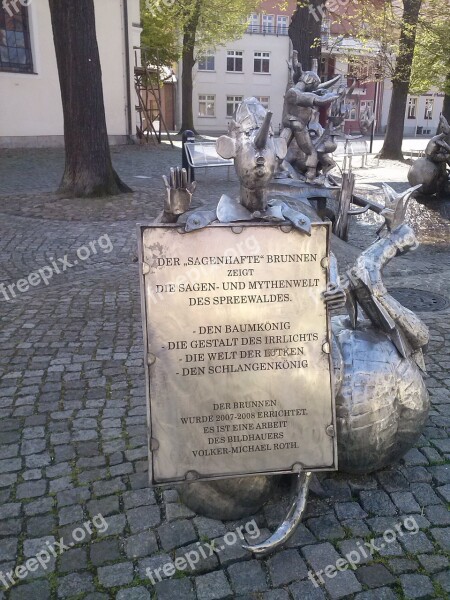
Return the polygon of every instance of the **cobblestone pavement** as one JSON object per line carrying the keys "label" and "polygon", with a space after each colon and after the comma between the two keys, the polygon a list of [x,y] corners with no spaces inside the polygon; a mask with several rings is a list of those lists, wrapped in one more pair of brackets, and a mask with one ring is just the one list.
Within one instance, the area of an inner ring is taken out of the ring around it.
{"label": "cobblestone pavement", "polygon": [[[448,434],[450,423],[450,308],[419,313],[431,329],[427,382],[433,406],[421,439],[399,464],[376,474],[358,477],[330,473],[320,478],[325,495],[310,498],[305,520],[285,549],[268,558],[254,559],[237,544],[202,558],[194,571],[166,577],[154,586],[146,574],[206,542],[223,537],[238,525],[198,517],[179,502],[176,490],[150,489],[147,481],[145,396],[137,265],[135,261],[135,223],[153,218],[162,204],[161,171],[178,162],[180,149],[127,147],[114,149],[113,158],[123,178],[137,190],[132,195],[91,201],[58,199],[52,192],[58,182],[63,164],[61,151],[5,151],[0,154],[0,225],[1,283],[7,286],[57,260],[61,272],[25,291],[7,300],[0,291],[1,334],[0,360],[0,577],[25,562],[30,572],[19,571],[24,580],[6,591],[0,579],[0,600],[100,599],[135,600],[218,599],[311,600],[349,598],[372,600],[450,598],[450,443]],[[416,252],[397,260],[387,269],[387,286],[423,289],[449,298],[450,287],[449,232],[445,206],[439,214],[413,202],[410,214],[423,243]],[[342,571],[316,588],[307,572],[321,570],[373,539],[379,551],[365,552],[355,570]],[[351,246],[335,245],[341,264],[346,264],[373,238],[376,224],[367,214],[351,226]],[[200,175],[196,202],[217,198],[218,192],[236,193],[237,183],[225,170]],[[385,179],[403,187],[407,168],[402,164],[357,171],[364,185]],[[282,495],[254,517],[263,537],[285,516],[287,498]],[[421,530],[415,534],[405,530],[388,543],[382,533],[412,517]],[[28,559],[62,539],[68,547],[61,555],[59,545],[41,559],[45,567]],[[87,246],[86,259],[71,267],[80,246]]]}

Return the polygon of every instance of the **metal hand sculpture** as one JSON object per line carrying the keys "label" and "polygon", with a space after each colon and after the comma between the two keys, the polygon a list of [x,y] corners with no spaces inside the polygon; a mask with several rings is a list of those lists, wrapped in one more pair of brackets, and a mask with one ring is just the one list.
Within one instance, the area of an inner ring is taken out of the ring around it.
{"label": "metal hand sculpture", "polygon": [[176,220],[178,216],[186,212],[190,207],[193,194],[196,188],[196,181],[190,183],[186,169],[177,168],[171,168],[169,177],[162,175],[167,193],[164,205],[164,212],[167,217],[168,221]]}

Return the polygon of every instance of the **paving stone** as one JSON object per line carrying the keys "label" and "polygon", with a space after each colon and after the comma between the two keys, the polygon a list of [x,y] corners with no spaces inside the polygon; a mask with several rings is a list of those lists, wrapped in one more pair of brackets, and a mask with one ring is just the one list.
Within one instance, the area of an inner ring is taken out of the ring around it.
{"label": "paving stone", "polygon": [[126,538],[125,543],[125,550],[127,557],[131,559],[144,557],[152,554],[158,550],[158,545],[154,533],[150,531],[145,531]]}
{"label": "paving stone", "polygon": [[265,574],[259,561],[255,560],[251,560],[241,563],[236,563],[229,566],[227,570],[231,581],[232,587],[239,593],[253,593],[263,591],[267,589]]}
{"label": "paving stone", "polygon": [[51,597],[50,586],[48,581],[42,580],[38,580],[30,583],[23,584],[17,587],[12,588],[10,594],[10,600],[49,600]]}
{"label": "paving stone", "polygon": [[286,545],[286,547],[299,547],[312,544],[317,541],[315,537],[303,523],[300,523],[297,528],[293,535],[290,539]]}
{"label": "paving stone", "polygon": [[450,503],[450,484],[447,484],[436,488],[436,492],[443,498],[445,502]]}
{"label": "paving stone", "polygon": [[434,504],[440,504],[441,502],[437,495],[435,493],[433,489],[429,484],[423,483],[415,483],[411,485],[411,490],[415,497],[418,503],[422,506],[426,506]]}
{"label": "paving stone", "polygon": [[158,506],[144,506],[126,511],[126,516],[131,532],[134,533],[154,527],[160,524],[161,520],[161,514]]}
{"label": "paving stone", "polygon": [[434,479],[438,485],[450,484],[450,464],[444,464],[446,465],[433,466],[428,469]]}
{"label": "paving stone", "polygon": [[395,583],[396,579],[395,578],[384,565],[376,564],[377,565],[363,566],[358,568],[355,574],[360,583],[370,588],[377,588]]}
{"label": "paving stone", "polygon": [[395,492],[391,494],[391,498],[397,507],[400,512],[405,513],[413,513],[420,512],[421,508],[414,498],[413,494],[410,492]]}
{"label": "paving stone", "polygon": [[416,448],[412,448],[403,456],[402,460],[408,465],[428,465],[428,461],[424,454]]}
{"label": "paving stone", "polygon": [[374,590],[370,590],[359,593],[355,595],[355,600],[395,600],[399,597],[388,587],[381,587],[383,588],[378,588]]}
{"label": "paving stone", "polygon": [[276,589],[278,590],[273,590],[266,592],[261,595],[262,600],[289,600],[288,592],[286,590],[282,589]]}
{"label": "paving stone", "polygon": [[449,561],[447,557],[440,555],[430,555],[424,554],[417,557],[423,567],[428,574],[435,573],[445,569],[449,569]]}
{"label": "paving stone", "polygon": [[289,587],[290,592],[294,600],[326,600],[326,596],[316,581],[312,582],[310,580],[306,581],[303,581],[292,584]]}
{"label": "paving stone", "polygon": [[232,541],[231,536],[226,535],[219,538],[215,538],[214,541],[215,551],[219,559],[220,563],[223,567],[239,560],[249,560],[251,556],[248,551],[243,548],[241,543],[239,543],[236,539],[234,543],[228,543]]}
{"label": "paving stone", "polygon": [[124,507],[126,510],[134,508],[145,505],[151,505],[156,504],[156,501],[153,489],[148,488],[135,491],[124,492],[123,497]]}
{"label": "paving stone", "polygon": [[59,511],[59,525],[64,525],[77,522],[83,519],[83,508],[79,505],[72,505],[70,506],[61,508]]}
{"label": "paving stone", "polygon": [[67,490],[57,493],[57,499],[58,507],[62,507],[67,506],[74,504],[84,504],[84,502],[90,498],[90,492],[88,488],[84,487],[81,487]]}
{"label": "paving stone", "polygon": [[[381,471],[377,473],[377,477],[382,487],[389,493],[403,491],[407,491],[409,488],[409,482],[401,472],[397,469],[386,469],[388,470]],[[425,458],[425,464],[428,464],[428,460],[427,462]],[[418,450],[416,451],[420,454]]]}
{"label": "paving stone", "polygon": [[119,497],[115,496],[108,496],[100,499],[92,500],[87,503],[87,509],[90,515],[93,516],[98,514],[102,514],[105,517],[117,512],[119,512]]}
{"label": "paving stone", "polygon": [[93,491],[96,496],[104,496],[113,494],[117,492],[125,490],[125,486],[121,478],[117,478],[107,481],[97,481],[93,483]]}
{"label": "paving stone", "polygon": [[177,521],[169,523],[165,523],[158,528],[158,534],[160,538],[162,547],[166,551],[173,550],[173,549],[190,543],[196,540],[197,538],[192,522],[187,520],[182,521]]}
{"label": "paving stone", "polygon": [[20,484],[17,486],[16,495],[16,499],[24,499],[37,497],[42,496],[46,493],[46,482],[42,480],[43,481],[33,481]]}
{"label": "paving stone", "polygon": [[373,555],[371,547],[366,545],[365,540],[359,538],[349,540],[345,540],[338,542],[340,554],[347,559],[346,560],[355,564],[365,564],[371,561]]}
{"label": "paving stone", "polygon": [[206,572],[212,571],[217,567],[219,563],[216,552],[214,552],[213,544],[206,545],[205,543],[198,543],[198,542],[177,549],[175,553],[175,565],[178,570],[183,572],[200,574]]}
{"label": "paving stone", "polygon": [[446,506],[440,505],[434,505],[425,507],[425,514],[429,521],[434,525],[450,525],[450,512]]}
{"label": "paving stone", "polygon": [[116,600],[151,600],[150,592],[143,587],[139,586],[140,587],[129,588],[120,590],[116,596]]}
{"label": "paving stone", "polygon": [[97,571],[100,584],[106,588],[121,586],[130,583],[133,579],[133,564],[130,562],[126,562],[122,563],[117,563],[113,565],[99,567]]}
{"label": "paving stone", "polygon": [[389,570],[396,575],[404,573],[414,573],[419,569],[419,565],[416,561],[404,558],[394,558],[389,561]]}
{"label": "paving stone", "polygon": [[308,570],[304,561],[296,550],[292,549],[293,550],[285,550],[278,553],[268,560],[267,563],[273,587],[275,587],[288,584],[295,580],[306,578]]}
{"label": "paving stone", "polygon": [[72,573],[59,579],[58,592],[58,598],[68,598],[79,595],[84,592],[90,592],[94,590],[93,578],[91,574],[87,573]]}
{"label": "paving stone", "polygon": [[375,490],[371,491],[360,491],[360,497],[364,510],[373,515],[384,516],[395,515],[397,511],[394,505],[390,499],[387,493],[381,490]]}
{"label": "paving stone", "polygon": [[172,521],[178,519],[194,517],[196,514],[186,506],[180,503],[170,503],[166,505],[166,517],[167,521]]}
{"label": "paving stone", "polygon": [[418,533],[408,533],[399,538],[402,545],[407,551],[413,554],[433,552],[434,548],[433,544],[428,538],[424,532],[419,531]]}
{"label": "paving stone", "polygon": [[232,598],[232,591],[223,571],[217,571],[215,572],[206,574],[195,578],[195,584],[198,600],[219,600]]}
{"label": "paving stone", "polygon": [[450,550],[450,527],[445,528],[431,528],[430,532],[433,538],[439,545],[443,550],[449,552]]}
{"label": "paving stone", "polygon": [[17,551],[18,540],[13,538],[7,538],[0,541],[0,563],[6,561],[4,562],[11,560],[15,560]]}
{"label": "paving stone", "polygon": [[70,572],[79,571],[87,568],[87,552],[85,548],[75,548],[66,551],[60,556],[59,561],[59,571],[63,573],[66,572]]}
{"label": "paving stone", "polygon": [[426,600],[434,598],[434,589],[431,580],[424,575],[416,574],[407,574],[399,576],[403,592],[407,598]]}
{"label": "paving stone", "polygon": [[367,514],[361,507],[358,502],[348,502],[346,503],[336,503],[334,507],[337,516],[340,521],[350,519],[362,519],[368,516]]}
{"label": "paving stone", "polygon": [[43,536],[47,535],[52,532],[56,525],[56,520],[54,516],[49,514],[50,515],[42,515],[30,518],[27,522],[27,534],[34,537]]}
{"label": "paving stone", "polygon": [[20,513],[22,504],[20,503],[10,503],[4,504],[0,507],[0,520],[9,518],[14,517],[18,517]]}
{"label": "paving stone", "polygon": [[225,534],[226,533],[226,529],[222,521],[216,520],[201,516],[199,516],[193,519],[193,523],[197,529],[200,539],[203,538],[207,538],[210,540]]}
{"label": "paving stone", "polygon": [[152,557],[144,558],[138,561],[139,578],[143,580],[148,579],[153,586],[159,581],[171,577],[175,574],[176,569],[172,559],[168,554],[159,554]]}
{"label": "paving stone", "polygon": [[345,537],[345,532],[334,515],[325,515],[315,518],[310,518],[306,523],[308,527],[316,537],[318,540],[341,539]]}
{"label": "paving stone", "polygon": [[370,535],[370,531],[369,527],[365,523],[365,522],[361,520],[352,519],[350,520],[345,520],[341,521],[341,524],[345,530],[349,532],[348,535],[355,537],[364,537]]}
{"label": "paving stone", "polygon": [[438,574],[433,577],[433,580],[449,594],[450,592],[450,571],[448,568],[443,572]]}
{"label": "paving stone", "polygon": [[[326,589],[331,598],[338,599],[357,592],[363,589],[353,573],[348,570],[337,571],[334,565],[341,565],[343,569],[343,564],[337,562],[341,557],[330,543],[324,543],[311,546],[306,546],[302,548],[302,553],[312,568],[316,579],[320,576],[323,579],[319,579]],[[328,573],[325,572],[328,566]]]}
{"label": "paving stone", "polygon": [[110,540],[105,540],[94,543],[90,545],[90,559],[94,566],[104,565],[106,563],[118,560],[120,557],[120,550],[118,540],[114,539]]}
{"label": "paving stone", "polygon": [[53,498],[39,498],[39,500],[35,500],[32,502],[25,503],[23,507],[24,513],[28,516],[43,514],[50,512],[53,508]]}

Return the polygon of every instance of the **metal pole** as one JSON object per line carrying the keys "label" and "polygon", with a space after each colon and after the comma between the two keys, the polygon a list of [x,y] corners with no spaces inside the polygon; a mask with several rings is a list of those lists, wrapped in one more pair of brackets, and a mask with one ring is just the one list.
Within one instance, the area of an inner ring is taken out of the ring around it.
{"label": "metal pole", "polygon": [[374,104],[374,117],[375,117],[372,123],[371,129],[370,142],[369,153],[372,154],[374,136],[375,124],[377,120],[377,108],[378,86],[378,82],[379,84],[378,78],[376,78],[375,83]]}

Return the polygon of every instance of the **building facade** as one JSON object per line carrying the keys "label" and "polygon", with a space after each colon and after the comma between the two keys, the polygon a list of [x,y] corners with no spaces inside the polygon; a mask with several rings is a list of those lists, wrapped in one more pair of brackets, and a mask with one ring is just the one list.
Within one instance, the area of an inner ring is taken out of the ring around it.
{"label": "building facade", "polygon": [[[268,0],[261,5],[261,12],[252,14],[246,31],[241,39],[231,42],[200,58],[194,67],[193,80],[194,85],[193,98],[194,124],[196,130],[201,133],[226,131],[235,109],[245,97],[256,96],[264,106],[273,112],[272,124],[275,131],[281,126],[283,99],[288,80],[288,64],[291,54],[291,45],[288,33],[288,26],[296,5],[295,1],[291,0],[281,9],[279,3]],[[179,110],[181,106],[181,96],[179,96]],[[179,89],[181,95],[181,85]]]}
{"label": "building facade", "polygon": [[[48,0],[5,0],[0,8],[0,147],[51,146],[63,146],[63,117],[59,83]],[[111,143],[123,143],[130,136],[135,134],[136,124],[134,82],[134,59],[133,46],[140,46],[140,23],[139,0],[94,0],[97,36],[102,70],[102,77],[107,126]]]}

